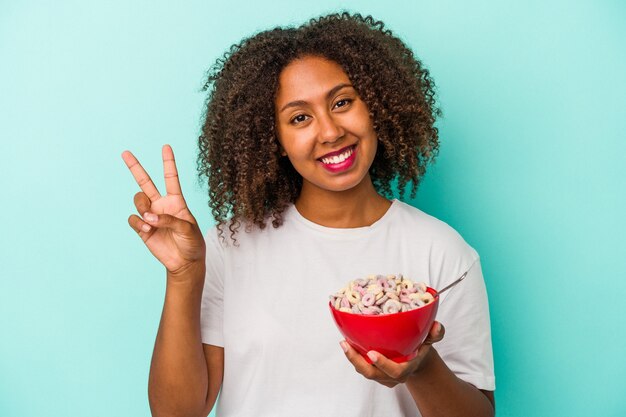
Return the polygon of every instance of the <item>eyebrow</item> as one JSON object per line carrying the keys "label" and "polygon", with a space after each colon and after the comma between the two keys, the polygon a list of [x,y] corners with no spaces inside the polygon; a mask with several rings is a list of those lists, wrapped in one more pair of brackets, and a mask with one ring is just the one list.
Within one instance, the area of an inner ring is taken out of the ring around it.
{"label": "eyebrow", "polygon": [[[348,87],[353,87],[351,84],[347,83],[342,83],[332,88],[326,95],[326,99],[330,98],[330,97],[343,88]],[[288,103],[280,109],[279,113],[283,112],[286,109],[290,107],[294,107],[309,104],[305,101],[301,100],[296,100],[298,101],[293,101]]]}

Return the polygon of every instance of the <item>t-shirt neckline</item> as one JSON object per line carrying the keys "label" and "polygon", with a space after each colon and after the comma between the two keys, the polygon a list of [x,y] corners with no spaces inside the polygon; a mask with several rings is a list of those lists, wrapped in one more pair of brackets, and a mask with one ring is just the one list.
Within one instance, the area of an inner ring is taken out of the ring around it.
{"label": "t-shirt neckline", "polygon": [[293,203],[291,207],[291,215],[297,222],[309,228],[328,235],[343,236],[348,237],[361,235],[365,233],[371,232],[388,222],[399,204],[398,199],[392,199],[390,207],[387,210],[382,217],[376,220],[372,225],[353,228],[337,228],[324,226],[311,221],[301,215]]}

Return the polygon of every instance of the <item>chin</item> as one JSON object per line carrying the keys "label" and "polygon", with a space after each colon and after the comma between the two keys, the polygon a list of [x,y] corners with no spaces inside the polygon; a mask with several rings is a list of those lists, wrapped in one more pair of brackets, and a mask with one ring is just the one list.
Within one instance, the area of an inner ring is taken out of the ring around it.
{"label": "chin", "polygon": [[363,182],[367,176],[365,175],[358,179],[347,180],[344,182],[329,184],[325,187],[321,187],[329,191],[342,192],[354,189],[360,186]]}

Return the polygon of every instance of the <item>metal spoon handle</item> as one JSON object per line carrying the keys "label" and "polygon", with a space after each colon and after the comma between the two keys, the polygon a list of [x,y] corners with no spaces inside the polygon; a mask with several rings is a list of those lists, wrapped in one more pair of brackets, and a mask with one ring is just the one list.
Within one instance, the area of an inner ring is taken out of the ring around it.
{"label": "metal spoon handle", "polygon": [[437,295],[439,295],[456,285],[460,282],[465,278],[469,271],[466,271],[465,273],[450,284],[445,287],[437,292]]}

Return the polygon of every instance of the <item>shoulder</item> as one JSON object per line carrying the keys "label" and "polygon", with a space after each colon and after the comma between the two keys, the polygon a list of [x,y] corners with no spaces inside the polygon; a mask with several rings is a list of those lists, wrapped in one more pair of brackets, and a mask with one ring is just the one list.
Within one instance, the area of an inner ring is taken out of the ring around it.
{"label": "shoulder", "polygon": [[479,258],[476,252],[454,228],[445,222],[415,207],[401,201],[397,201],[396,214],[394,217],[395,227],[400,227],[411,236],[411,240],[416,240],[428,245],[434,252],[444,252],[474,259]]}
{"label": "shoulder", "polygon": [[223,251],[229,251],[234,249],[238,249],[238,253],[244,247],[251,247],[267,244],[292,230],[292,211],[290,206],[282,213],[282,224],[275,228],[270,217],[266,218],[265,227],[262,228],[255,224],[244,220],[237,221],[235,224],[230,220],[221,226],[215,225],[211,226],[204,234],[207,245],[211,245]]}
{"label": "shoulder", "polygon": [[215,224],[208,228],[204,234],[207,250],[212,251],[210,250],[221,252],[227,251],[240,245],[242,241],[248,239],[249,230],[246,234],[246,227],[241,226],[236,229],[236,233],[233,234],[231,229],[232,225],[228,223],[221,226],[221,227]]}

